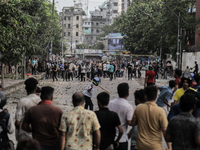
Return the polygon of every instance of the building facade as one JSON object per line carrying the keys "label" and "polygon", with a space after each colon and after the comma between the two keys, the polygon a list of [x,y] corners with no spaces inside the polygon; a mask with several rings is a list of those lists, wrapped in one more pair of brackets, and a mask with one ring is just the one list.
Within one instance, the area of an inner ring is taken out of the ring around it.
{"label": "building facade", "polygon": [[94,44],[95,44],[96,40],[97,42],[97,37],[102,33],[101,29],[106,23],[107,25],[106,18],[106,9],[99,9],[101,10],[90,11],[91,19],[90,17],[91,23],[91,43]]}
{"label": "building facade", "polygon": [[62,27],[63,33],[64,42],[71,46],[71,47],[73,50],[76,46],[76,44],[84,42],[83,41],[83,36],[82,25],[83,13],[84,13],[82,8],[82,4],[80,3],[76,4],[74,4],[74,7],[63,7],[62,11],[63,12],[59,13],[60,17],[60,23]]}
{"label": "building facade", "polygon": [[85,44],[92,44],[91,33],[91,19],[90,18],[86,18],[84,19],[83,20],[83,25],[82,26],[84,35],[83,39],[84,37],[83,42]]}

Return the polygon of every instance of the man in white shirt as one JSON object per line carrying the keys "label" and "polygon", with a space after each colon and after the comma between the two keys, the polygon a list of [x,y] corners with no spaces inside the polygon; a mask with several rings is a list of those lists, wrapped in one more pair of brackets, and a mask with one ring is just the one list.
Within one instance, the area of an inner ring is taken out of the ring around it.
{"label": "man in white shirt", "polygon": [[108,106],[109,110],[117,113],[120,119],[121,124],[123,129],[123,134],[119,142],[119,147],[114,149],[117,150],[128,150],[128,138],[127,133],[128,125],[131,125],[131,122],[133,114],[133,109],[132,105],[128,103],[127,99],[129,95],[129,85],[126,83],[120,83],[117,88],[118,92],[119,98],[110,101],[110,102]]}

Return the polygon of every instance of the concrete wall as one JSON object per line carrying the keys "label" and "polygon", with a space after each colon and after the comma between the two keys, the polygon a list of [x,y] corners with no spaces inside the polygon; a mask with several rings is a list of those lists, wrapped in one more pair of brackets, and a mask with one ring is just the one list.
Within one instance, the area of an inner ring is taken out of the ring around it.
{"label": "concrete wall", "polygon": [[195,63],[194,63],[196,60],[199,66],[200,69],[200,52],[194,52],[196,53],[190,52],[183,52],[182,57],[182,70],[184,71],[188,65],[189,67],[190,68],[195,66]]}

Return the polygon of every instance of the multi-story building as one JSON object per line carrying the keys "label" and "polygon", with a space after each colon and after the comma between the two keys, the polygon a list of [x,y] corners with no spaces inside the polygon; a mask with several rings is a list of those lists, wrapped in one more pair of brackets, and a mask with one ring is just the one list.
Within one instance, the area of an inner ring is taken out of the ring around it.
{"label": "multi-story building", "polygon": [[91,35],[91,19],[90,18],[87,18],[83,19],[83,25],[82,25],[84,37],[83,35],[84,38],[83,41],[84,44],[92,44]]}
{"label": "multi-story building", "polygon": [[101,29],[106,23],[107,25],[106,18],[106,8],[104,9],[103,7],[102,9],[93,11],[90,11],[91,19],[91,43],[93,44],[97,41],[97,37],[102,33]]}
{"label": "multi-story building", "polygon": [[74,4],[74,7],[63,7],[62,11],[63,12],[59,13],[61,20],[60,24],[61,24],[63,30],[63,34],[64,40],[65,41],[70,45],[71,45],[71,48],[75,48],[76,44],[78,43],[82,43],[82,38],[83,34],[82,29],[82,25],[83,13],[82,4],[80,3],[76,4]]}

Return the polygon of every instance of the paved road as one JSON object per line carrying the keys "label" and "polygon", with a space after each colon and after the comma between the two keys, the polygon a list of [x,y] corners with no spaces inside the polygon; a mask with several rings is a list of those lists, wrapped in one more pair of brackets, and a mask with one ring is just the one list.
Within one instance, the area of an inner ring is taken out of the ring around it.
{"label": "paved road", "polygon": [[[46,86],[50,86],[54,87],[55,90],[54,95],[54,99],[53,104],[61,108],[64,112],[66,111],[70,111],[73,107],[71,102],[72,100],[72,94],[76,92],[82,92],[87,86],[90,82],[86,80],[85,82],[81,82],[76,79],[73,81],[67,82],[63,82],[60,78],[58,82],[52,82],[52,78],[48,80],[41,80],[39,83],[39,87]],[[144,80],[144,72],[142,72],[142,77],[139,79],[128,80],[126,75],[122,78],[118,78],[110,82],[108,78],[105,78],[107,79],[101,78],[101,83],[100,85],[105,88],[109,91],[111,92],[110,97],[111,100],[118,97],[117,90],[117,86],[119,83],[126,82],[129,84],[130,88],[128,100],[129,103],[135,108],[134,98],[133,93],[134,95],[135,90],[143,88]],[[26,93],[24,87],[23,88],[14,92],[9,95],[8,96],[8,102],[5,108],[7,108],[13,118],[16,110],[16,105],[20,98],[26,96]],[[96,87],[92,100],[94,104],[94,110],[98,109],[96,96],[101,92],[105,91],[98,87]],[[157,85],[159,86],[167,84],[168,80],[157,80]],[[16,144],[15,135],[16,134],[12,134],[11,136],[10,134],[10,139],[14,141]],[[164,146],[165,148],[165,143]]]}

